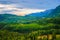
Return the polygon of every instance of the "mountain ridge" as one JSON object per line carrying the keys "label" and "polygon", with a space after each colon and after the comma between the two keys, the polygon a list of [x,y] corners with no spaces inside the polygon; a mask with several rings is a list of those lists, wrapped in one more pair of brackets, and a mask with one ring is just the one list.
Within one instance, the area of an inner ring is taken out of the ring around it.
{"label": "mountain ridge", "polygon": [[11,23],[22,23],[32,21],[37,20],[43,18],[51,18],[56,17],[60,17],[60,6],[56,7],[55,9],[47,10],[43,12],[39,12],[30,14],[25,16],[19,16],[11,14],[0,14],[0,22],[4,22]]}

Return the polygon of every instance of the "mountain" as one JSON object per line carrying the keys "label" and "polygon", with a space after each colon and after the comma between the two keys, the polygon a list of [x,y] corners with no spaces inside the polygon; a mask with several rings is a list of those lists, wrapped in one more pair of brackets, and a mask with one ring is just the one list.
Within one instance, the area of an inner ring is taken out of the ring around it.
{"label": "mountain", "polygon": [[32,14],[27,15],[25,16],[30,16],[43,18],[47,18],[56,17],[60,17],[60,6],[59,6],[54,9],[47,10],[43,12],[32,13]]}
{"label": "mountain", "polygon": [[25,16],[20,16],[9,14],[0,14],[0,24],[1,22],[4,23],[2,22],[9,23],[24,23],[37,20],[43,18],[51,18],[56,17],[60,17],[60,6],[59,6],[54,9],[47,10],[43,12],[39,12],[30,14]]}
{"label": "mountain", "polygon": [[54,9],[51,13],[53,17],[60,17],[60,5]]}
{"label": "mountain", "polygon": [[2,22],[9,23],[23,23],[31,21],[36,20],[36,17],[27,16],[29,17],[25,16],[20,16],[9,14],[0,14],[0,22],[4,23]]}
{"label": "mountain", "polygon": [[19,20],[20,17],[15,15],[9,14],[0,14],[0,21],[3,22],[13,22]]}
{"label": "mountain", "polygon": [[39,17],[40,18],[44,17],[48,17],[49,15],[53,10],[54,9],[49,9],[51,10],[47,10],[43,12],[31,13],[33,14],[25,15],[28,16]]}

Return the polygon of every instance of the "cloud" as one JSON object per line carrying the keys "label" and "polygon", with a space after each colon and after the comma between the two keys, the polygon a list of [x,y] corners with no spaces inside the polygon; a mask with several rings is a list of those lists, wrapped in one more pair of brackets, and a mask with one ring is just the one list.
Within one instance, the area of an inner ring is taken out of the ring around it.
{"label": "cloud", "polygon": [[22,7],[26,8],[30,8],[43,9],[48,9],[46,10],[50,9],[54,9],[56,6],[60,5],[60,0],[0,0],[0,4],[18,4],[17,8],[18,6],[19,8],[22,4]]}
{"label": "cloud", "polygon": [[19,8],[16,6],[21,6],[21,5],[9,4],[10,5],[6,4],[0,4],[0,14],[8,13],[9,14],[21,15],[22,16],[29,14],[36,12],[40,12],[45,10],[43,9],[37,9],[25,8]]}
{"label": "cloud", "polygon": [[14,13],[14,14],[23,16],[29,14],[37,12],[45,11],[44,10],[40,10],[34,9],[21,9],[21,12],[20,10],[16,11],[18,12],[14,11],[10,13]]}

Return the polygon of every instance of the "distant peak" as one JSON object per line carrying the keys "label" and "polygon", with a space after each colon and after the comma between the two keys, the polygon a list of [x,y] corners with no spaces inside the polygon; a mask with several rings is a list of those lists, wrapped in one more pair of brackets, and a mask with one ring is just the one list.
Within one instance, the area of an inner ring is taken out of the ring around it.
{"label": "distant peak", "polygon": [[60,10],[60,5],[55,8],[59,8]]}

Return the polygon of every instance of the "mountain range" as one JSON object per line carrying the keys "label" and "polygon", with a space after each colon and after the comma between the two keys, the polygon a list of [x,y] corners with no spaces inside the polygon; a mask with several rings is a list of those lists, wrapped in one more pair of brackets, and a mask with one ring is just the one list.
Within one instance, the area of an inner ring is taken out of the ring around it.
{"label": "mountain range", "polygon": [[29,14],[30,15],[20,16],[9,14],[0,14],[0,22],[4,23],[2,22],[9,23],[22,23],[32,21],[43,18],[51,18],[56,17],[60,17],[60,5],[54,9],[47,10],[43,12],[40,12]]}
{"label": "mountain range", "polygon": [[43,18],[42,17],[48,18],[46,17],[50,18],[48,17],[60,17],[60,6],[59,6],[54,9],[47,10],[43,12],[33,13],[29,15],[26,16],[32,16],[39,17]]}

